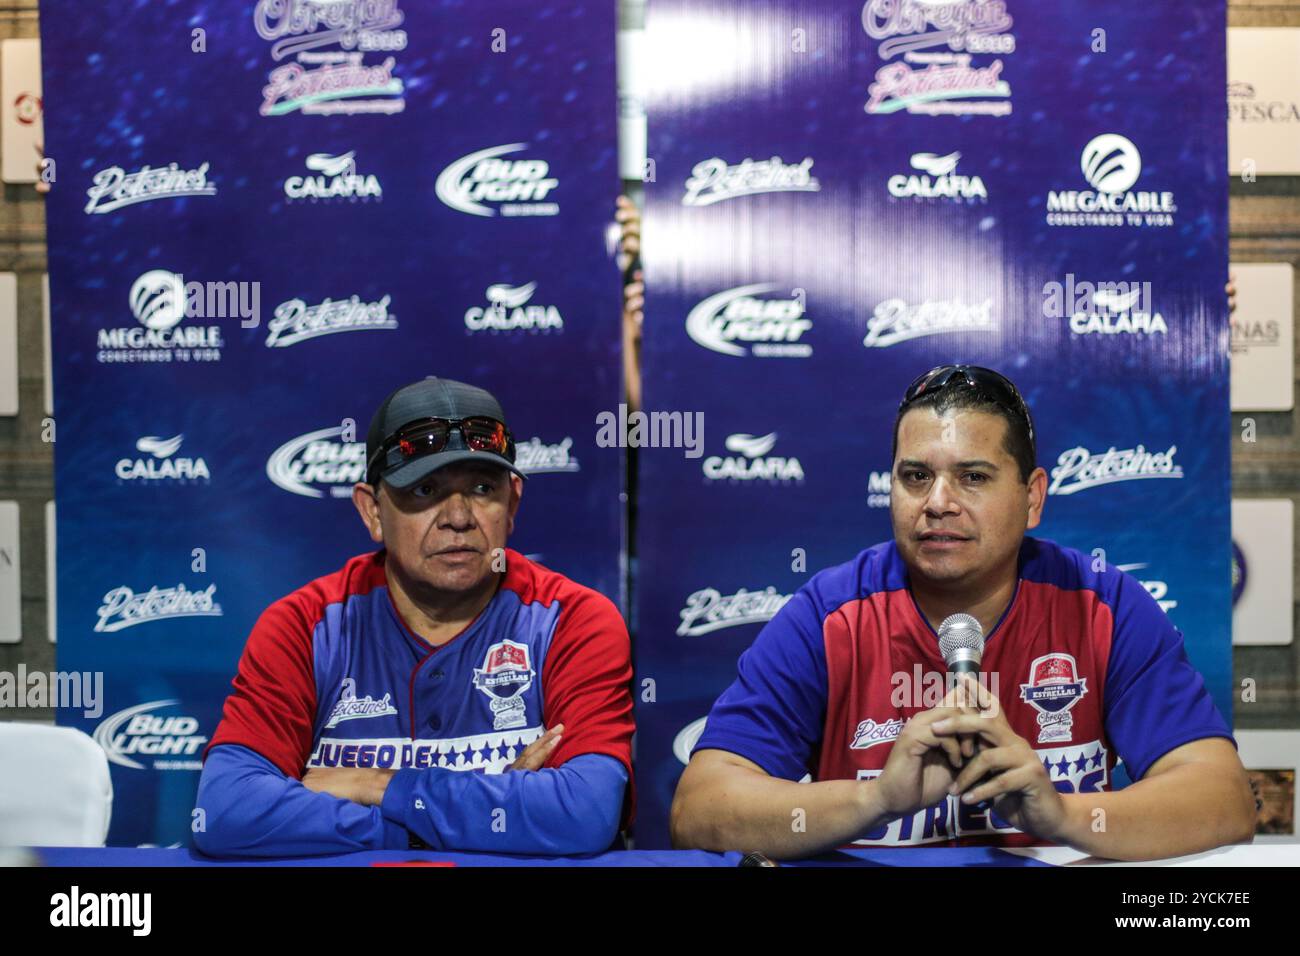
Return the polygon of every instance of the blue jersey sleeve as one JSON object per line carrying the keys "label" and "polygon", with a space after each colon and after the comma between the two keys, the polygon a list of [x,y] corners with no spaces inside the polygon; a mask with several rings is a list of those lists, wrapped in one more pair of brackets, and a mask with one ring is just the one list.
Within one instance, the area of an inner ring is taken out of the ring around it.
{"label": "blue jersey sleeve", "polygon": [[535,771],[519,770],[496,774],[463,772],[439,768],[398,770],[389,783],[381,804],[385,819],[409,830],[434,849],[544,855],[571,855],[609,850],[617,833],[629,774],[621,761],[606,754],[586,753],[572,758],[559,767]]}
{"label": "blue jersey sleeve", "polygon": [[712,706],[703,733],[692,752],[704,749],[721,749],[745,758],[763,768],[769,775],[797,781],[810,772],[810,763],[822,737],[828,683],[822,619],[810,585],[799,590],[760,632],[753,643],[739,658],[737,678]]}
{"label": "blue jersey sleeve", "polygon": [[1114,629],[1105,685],[1104,720],[1106,732],[1126,764],[1130,778],[1136,781],[1162,756],[1187,742],[1210,737],[1232,737],[1229,727],[1215,706],[1200,674],[1193,668],[1186,655],[1182,635],[1138,580],[1122,572],[1114,605]]}
{"label": "blue jersey sleeve", "polygon": [[366,807],[329,794],[312,791],[297,780],[286,776],[275,764],[258,753],[241,745],[227,744],[214,747],[204,761],[196,801],[198,827],[194,833],[194,847],[206,854],[219,857],[243,856],[276,857],[333,854],[365,850],[410,848],[410,834],[401,826],[384,819],[378,807]]}

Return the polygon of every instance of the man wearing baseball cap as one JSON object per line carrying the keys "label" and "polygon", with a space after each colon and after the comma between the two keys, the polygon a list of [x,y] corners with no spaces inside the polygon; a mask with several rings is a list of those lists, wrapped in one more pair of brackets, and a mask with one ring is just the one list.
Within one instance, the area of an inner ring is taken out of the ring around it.
{"label": "man wearing baseball cap", "polygon": [[633,730],[629,639],[624,622],[609,599],[506,548],[526,478],[515,464],[515,443],[499,403],[482,388],[431,376],[391,392],[375,413],[367,434],[367,480],[354,485],[353,502],[378,549],[276,601],[261,615],[248,640],[219,726],[206,750],[196,809],[203,811],[194,844],[211,855],[288,856],[427,845],[436,849],[533,854],[595,853],[610,847],[632,808],[630,745]]}

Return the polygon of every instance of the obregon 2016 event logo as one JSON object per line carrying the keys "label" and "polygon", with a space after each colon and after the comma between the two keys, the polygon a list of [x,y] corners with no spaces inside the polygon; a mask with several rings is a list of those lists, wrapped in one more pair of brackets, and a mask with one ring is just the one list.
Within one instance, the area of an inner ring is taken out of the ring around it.
{"label": "obregon 2016 event logo", "polygon": [[769,621],[792,599],[793,595],[780,593],[771,585],[761,591],[753,592],[741,587],[735,594],[724,595],[709,586],[692,593],[680,613],[681,622],[676,632],[680,636],[698,636],[725,628]]}
{"label": "obregon 2016 event logo", "polygon": [[514,143],[477,151],[454,161],[438,175],[435,185],[436,196],[445,204],[458,211],[482,217],[503,216],[553,216],[559,213],[559,205],[547,199],[558,186],[559,180],[550,176],[549,163],[539,159],[523,159],[507,160],[499,157],[525,150],[528,144]]}
{"label": "obregon 2016 event logo", "polygon": [[189,483],[210,481],[210,472],[204,458],[174,457],[183,442],[183,434],[166,439],[156,436],[145,436],[136,441],[136,449],[150,457],[144,458],[122,458],[116,463],[115,473],[119,482],[131,482],[139,484],[150,484],[166,482]]}
{"label": "obregon 2016 event logo", "polygon": [[868,37],[880,41],[877,52],[883,62],[901,54],[901,62],[887,63],[877,70],[864,110],[870,114],[886,114],[904,110],[911,114],[1008,116],[1012,110],[1010,85],[1002,79],[1003,61],[997,58],[984,66],[976,66],[972,58],[983,54],[1006,55],[1016,51],[1016,37],[1009,32],[1013,23],[1003,0],[867,0],[862,9],[861,22]]}
{"label": "obregon 2016 event logo", "polygon": [[869,348],[882,348],[930,335],[955,332],[993,332],[998,328],[992,313],[992,299],[972,304],[957,300],[926,300],[913,305],[900,298],[891,298],[877,305],[868,321],[868,330],[862,344]]}
{"label": "obregon 2016 event logo", "polygon": [[954,151],[946,155],[924,152],[911,154],[910,165],[920,173],[895,174],[887,180],[887,190],[893,198],[931,201],[978,203],[987,202],[989,196],[981,176],[956,174],[956,169],[962,153]]}
{"label": "obregon 2016 event logo", "polygon": [[268,323],[268,336],[264,345],[269,348],[283,348],[314,338],[337,333],[359,331],[394,330],[398,328],[397,317],[389,311],[392,296],[386,295],[373,302],[367,302],[353,294],[349,299],[333,300],[328,297],[318,304],[310,305],[301,298],[292,299],[277,305],[273,317]]}
{"label": "obregon 2016 event logo", "polygon": [[112,166],[99,171],[93,177],[93,184],[87,191],[88,201],[84,209],[86,215],[105,214],[126,206],[153,200],[174,198],[212,196],[216,194],[216,185],[206,180],[209,165],[206,161],[193,170],[183,170],[174,162],[164,168],[154,168],[147,165],[128,174],[122,167]]}
{"label": "obregon 2016 event logo", "polygon": [[712,456],[704,459],[702,469],[707,481],[747,482],[756,480],[771,483],[803,482],[805,477],[801,464],[796,457],[769,456],[775,445],[778,435],[774,432],[761,436],[739,433],[728,436],[725,442],[726,449],[736,454],[729,456]]}
{"label": "obregon 2016 event logo", "polygon": [[769,160],[757,161],[747,158],[738,165],[730,165],[717,156],[696,164],[686,182],[682,206],[704,206],[743,196],[775,192],[820,192],[820,182],[809,173],[814,161],[810,156],[797,164],[786,164],[776,155]]}
{"label": "obregon 2016 event logo", "polygon": [[538,286],[536,281],[519,286],[498,283],[488,287],[485,294],[487,306],[474,306],[466,310],[464,320],[467,334],[488,331],[494,333],[558,333],[564,331],[564,322],[557,306],[529,302]]}
{"label": "obregon 2016 event logo", "polygon": [[1149,453],[1140,443],[1136,448],[1119,450],[1112,446],[1104,453],[1094,455],[1081,445],[1060,453],[1057,464],[1051,471],[1052,480],[1048,490],[1049,495],[1069,495],[1094,487],[1117,482],[1142,479],[1182,479],[1183,471],[1173,460],[1178,447],[1172,444],[1166,452]]}
{"label": "obregon 2016 event logo", "polygon": [[1069,711],[1087,693],[1086,678],[1079,677],[1075,658],[1065,653],[1053,653],[1036,658],[1030,666],[1028,683],[1021,685],[1020,697],[1037,711],[1037,720],[1040,728],[1037,743],[1067,742],[1071,739],[1073,718]]}
{"label": "obregon 2016 event logo", "polygon": [[525,703],[522,696],[531,686],[536,673],[531,666],[528,645],[506,639],[491,646],[485,656],[483,667],[473,669],[472,685],[488,696],[494,717],[494,730],[502,730],[525,726],[527,721]]}
{"label": "obregon 2016 event logo", "polygon": [[805,297],[802,289],[794,289],[789,297],[760,297],[781,287],[773,283],[758,283],[726,290],[708,297],[691,309],[686,320],[686,332],[696,344],[722,354],[740,356],[805,358],[811,356],[813,350],[810,344],[800,341],[813,324],[806,316]]}
{"label": "obregon 2016 event logo", "polygon": [[1133,142],[1121,134],[1107,133],[1095,137],[1086,144],[1081,154],[1080,169],[1092,190],[1048,190],[1045,221],[1049,226],[1172,227],[1177,208],[1172,191],[1132,190],[1141,175],[1143,166],[1139,151]]}
{"label": "obregon 2016 event logo", "polygon": [[[104,719],[93,731],[93,739],[103,750],[110,763],[132,769],[150,769],[134,757],[153,757],[151,768],[155,770],[200,770],[202,766],[200,756],[202,747],[210,738],[198,733],[199,721],[192,716],[158,716],[151,711],[177,706],[179,700],[165,699],[139,704],[122,710]],[[190,759],[165,759],[183,756]]]}
{"label": "obregon 2016 event logo", "polygon": [[375,174],[358,174],[354,149],[338,155],[321,152],[310,154],[303,160],[309,175],[295,175],[287,177],[283,185],[285,195],[289,200],[319,202],[345,200],[351,202],[383,201],[383,189]]}
{"label": "obregon 2016 event logo", "polygon": [[259,0],[253,10],[253,25],[260,39],[272,41],[271,56],[277,62],[293,56],[297,61],[275,67],[268,76],[259,113],[264,116],[277,116],[299,111],[304,115],[365,114],[394,114],[405,109],[403,81],[393,75],[396,59],[390,55],[376,65],[364,62],[364,54],[405,50],[408,34],[399,28],[405,19],[395,0]]}

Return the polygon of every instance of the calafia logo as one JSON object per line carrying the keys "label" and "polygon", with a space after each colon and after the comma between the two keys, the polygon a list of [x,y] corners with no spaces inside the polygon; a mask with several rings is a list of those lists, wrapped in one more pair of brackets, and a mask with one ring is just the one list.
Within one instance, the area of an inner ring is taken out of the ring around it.
{"label": "calafia logo", "polygon": [[1163,314],[1153,307],[1150,282],[1104,282],[1076,281],[1073,273],[1068,273],[1064,283],[1054,281],[1044,284],[1044,315],[1053,318],[1068,316],[1071,335],[1118,334],[1140,335],[1167,334],[1168,328]]}
{"label": "calafia logo", "polygon": [[357,201],[383,201],[383,190],[375,174],[358,174],[355,158],[355,149],[342,154],[316,153],[308,155],[304,162],[310,175],[298,175],[287,177],[283,186],[286,197],[291,200],[309,200],[313,202],[338,200]]}
{"label": "calafia logo", "polygon": [[773,283],[758,283],[726,290],[708,297],[692,308],[686,320],[686,332],[695,343],[718,353],[734,356],[779,357],[805,358],[811,356],[813,350],[810,344],[800,341],[813,324],[806,316],[805,297],[803,289],[793,289],[790,297],[766,296],[781,287]]}
{"label": "calafia logo", "polygon": [[205,459],[175,456],[183,441],[183,435],[179,434],[170,438],[146,436],[136,441],[136,449],[150,457],[142,458],[122,458],[116,463],[115,473],[119,481],[139,482],[143,483],[209,481],[210,473]]}
{"label": "calafia logo", "polygon": [[955,151],[944,155],[927,152],[911,154],[910,165],[919,172],[893,175],[887,180],[887,188],[890,195],[898,199],[960,201],[968,203],[987,202],[988,196],[986,186],[979,175],[960,175],[955,172],[962,153]]}
{"label": "calafia logo", "polygon": [[[111,763],[132,769],[177,770],[201,770],[200,750],[209,738],[199,733],[199,721],[191,715],[161,716],[151,712],[176,706],[179,702],[173,698],[139,704],[120,711],[106,718],[94,730],[93,737]],[[136,757],[153,758],[149,767],[139,761]]]}
{"label": "calafia logo", "polygon": [[346,439],[352,432],[351,426],[343,425],[318,430],[294,438],[277,448],[268,459],[266,469],[267,477],[279,487],[289,492],[307,497],[324,498],[327,492],[333,498],[351,498],[353,484],[365,480],[365,443]]}
{"label": "calafia logo", "polygon": [[470,307],[465,313],[464,320],[467,334],[485,331],[496,333],[507,332],[551,333],[564,331],[564,321],[557,307],[530,302],[538,286],[536,281],[517,286],[500,283],[488,287],[485,294],[487,305]]}
{"label": "calafia logo", "polygon": [[540,159],[519,159],[509,160],[498,158],[527,149],[526,143],[514,143],[476,151],[452,162],[438,175],[435,185],[436,196],[445,204],[458,211],[482,217],[503,216],[551,216],[559,213],[559,205],[547,199],[558,186],[559,180],[551,176],[548,163]]}
{"label": "calafia logo", "polygon": [[726,450],[736,453],[729,456],[712,456],[705,459],[702,466],[705,477],[710,481],[732,481],[801,482],[806,478],[798,458],[768,455],[774,448],[778,435],[774,432],[766,435],[758,436],[742,433],[730,435],[725,441]]}
{"label": "calafia logo", "polygon": [[1091,190],[1049,190],[1046,204],[1046,223],[1051,226],[1168,227],[1173,225],[1177,208],[1172,191],[1132,190],[1142,173],[1143,166],[1141,156],[1135,144],[1125,136],[1115,133],[1105,133],[1095,137],[1083,147],[1079,167]]}

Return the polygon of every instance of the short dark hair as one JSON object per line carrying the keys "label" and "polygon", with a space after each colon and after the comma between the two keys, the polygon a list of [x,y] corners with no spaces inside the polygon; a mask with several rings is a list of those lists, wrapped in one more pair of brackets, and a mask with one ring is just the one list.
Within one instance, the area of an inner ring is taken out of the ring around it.
{"label": "short dark hair", "polygon": [[1030,436],[1031,424],[1025,416],[973,388],[967,387],[949,387],[924,393],[914,401],[900,408],[894,423],[891,462],[897,457],[899,431],[902,417],[912,410],[931,407],[938,416],[954,410],[971,410],[989,413],[1001,417],[1007,424],[1002,447],[1017,463],[1022,484],[1028,484],[1029,478],[1036,466],[1034,444]]}

